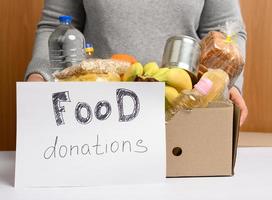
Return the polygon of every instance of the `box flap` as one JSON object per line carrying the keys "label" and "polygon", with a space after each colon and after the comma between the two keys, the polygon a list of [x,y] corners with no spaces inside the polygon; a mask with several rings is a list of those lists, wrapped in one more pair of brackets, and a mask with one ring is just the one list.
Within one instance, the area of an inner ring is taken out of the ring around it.
{"label": "box flap", "polygon": [[239,107],[238,107],[234,104],[233,121],[233,156],[232,171],[232,175],[234,175],[234,171],[236,159],[238,143],[240,127],[240,111]]}
{"label": "box flap", "polygon": [[219,101],[211,102],[208,104],[208,108],[219,108],[228,107],[232,107],[233,105],[233,103],[231,101],[227,100],[225,101]]}

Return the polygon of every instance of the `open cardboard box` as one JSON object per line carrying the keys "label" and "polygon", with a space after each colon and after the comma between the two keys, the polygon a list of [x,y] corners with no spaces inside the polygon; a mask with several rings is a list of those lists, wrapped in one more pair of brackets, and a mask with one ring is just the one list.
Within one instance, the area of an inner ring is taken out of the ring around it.
{"label": "open cardboard box", "polygon": [[181,111],[174,116],[166,125],[167,162],[167,177],[177,177],[212,176],[232,176],[234,172],[239,133],[240,109],[230,102],[211,105],[207,108],[198,108],[191,111]]}

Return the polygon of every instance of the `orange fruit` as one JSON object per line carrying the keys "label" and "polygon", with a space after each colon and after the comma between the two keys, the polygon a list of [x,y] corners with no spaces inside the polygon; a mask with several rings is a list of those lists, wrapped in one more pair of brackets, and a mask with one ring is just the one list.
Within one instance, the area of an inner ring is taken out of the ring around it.
{"label": "orange fruit", "polygon": [[113,54],[111,57],[111,59],[119,60],[128,62],[132,64],[136,63],[137,62],[136,58],[130,55],[126,54]]}

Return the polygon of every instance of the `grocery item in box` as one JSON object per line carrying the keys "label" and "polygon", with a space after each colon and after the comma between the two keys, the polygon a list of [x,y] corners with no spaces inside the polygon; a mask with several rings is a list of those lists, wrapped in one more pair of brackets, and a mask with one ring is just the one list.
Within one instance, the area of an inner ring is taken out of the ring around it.
{"label": "grocery item in box", "polygon": [[86,43],[85,50],[87,60],[88,59],[92,58],[94,52],[94,48],[92,43]]}
{"label": "grocery item in box", "polygon": [[228,100],[229,98],[228,89],[227,87],[229,83],[229,78],[228,74],[224,71],[220,69],[210,69],[205,73],[203,74],[202,78],[206,78],[212,81],[213,83],[212,87],[210,91],[203,99],[205,105],[208,105],[208,103],[216,101],[221,101]]}
{"label": "grocery item in box", "polygon": [[199,64],[199,70],[198,75],[199,77],[206,72],[208,68],[218,69],[219,68],[225,71],[229,76],[230,80],[229,87],[233,86],[236,80],[242,71],[245,63],[244,59],[236,43],[235,38],[237,34],[237,27],[240,27],[234,22],[228,23],[221,29],[221,32],[212,31],[202,40],[201,45],[201,54]]}
{"label": "grocery item in box", "polygon": [[[227,86],[229,82],[229,78],[227,73],[220,69],[209,69],[202,77],[197,84],[194,85],[194,89],[190,90],[183,90],[180,94],[176,94],[171,103],[166,109],[166,121],[168,121],[177,113],[181,110],[191,110],[194,108],[203,107],[207,107],[209,103],[216,101],[224,101],[228,100],[227,90],[228,92]],[[172,91],[172,96],[174,96]]]}
{"label": "grocery item in box", "polygon": [[121,79],[120,77],[125,73],[127,69],[130,65],[130,63],[123,61],[116,60],[110,59],[90,59],[82,61],[79,65],[77,65],[66,68],[63,70],[59,72],[57,72],[53,74],[57,81],[120,81]]}
{"label": "grocery item in box", "polygon": [[177,36],[174,36],[167,39],[165,46],[162,61],[162,65],[163,67],[174,68],[181,68],[187,71],[191,78],[193,83],[193,85],[197,83],[197,70],[200,53],[200,47],[199,42],[195,39],[189,36],[181,35]]}

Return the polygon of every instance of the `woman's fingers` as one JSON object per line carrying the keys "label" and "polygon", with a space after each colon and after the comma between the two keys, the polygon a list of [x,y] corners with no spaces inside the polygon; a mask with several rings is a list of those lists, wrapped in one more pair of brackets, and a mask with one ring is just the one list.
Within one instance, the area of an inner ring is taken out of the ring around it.
{"label": "woman's fingers", "polygon": [[241,112],[240,123],[240,127],[244,123],[247,117],[248,113],[248,109],[243,97],[242,96],[236,87],[232,87],[230,90],[230,99],[240,108]]}
{"label": "woman's fingers", "polygon": [[39,74],[32,74],[28,77],[27,81],[32,82],[44,82],[45,81],[43,77]]}

